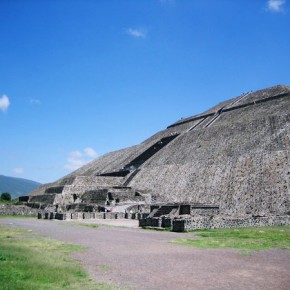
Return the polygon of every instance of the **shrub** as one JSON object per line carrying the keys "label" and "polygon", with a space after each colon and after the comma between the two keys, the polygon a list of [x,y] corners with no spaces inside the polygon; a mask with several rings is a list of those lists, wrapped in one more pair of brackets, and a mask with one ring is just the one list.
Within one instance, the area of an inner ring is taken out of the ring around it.
{"label": "shrub", "polygon": [[10,193],[6,192],[5,192],[1,194],[1,199],[7,201],[11,201],[11,197]]}

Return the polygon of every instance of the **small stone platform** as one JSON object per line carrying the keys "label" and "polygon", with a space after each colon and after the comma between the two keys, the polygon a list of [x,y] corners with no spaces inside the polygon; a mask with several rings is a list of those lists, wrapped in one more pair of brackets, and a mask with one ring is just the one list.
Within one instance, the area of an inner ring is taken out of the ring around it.
{"label": "small stone platform", "polygon": [[48,212],[44,213],[40,212],[38,214],[38,219],[44,219],[71,220],[84,220],[105,219],[131,219],[135,220],[144,219],[149,215],[146,213],[125,213],[103,212],[65,212],[61,213],[53,212]]}

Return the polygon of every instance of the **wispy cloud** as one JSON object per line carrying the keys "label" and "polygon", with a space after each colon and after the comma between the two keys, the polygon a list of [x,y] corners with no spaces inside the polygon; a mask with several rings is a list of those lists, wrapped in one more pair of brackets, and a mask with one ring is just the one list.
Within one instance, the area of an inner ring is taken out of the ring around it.
{"label": "wispy cloud", "polygon": [[17,168],[13,168],[12,171],[14,174],[20,175],[24,173],[24,168],[18,167]]}
{"label": "wispy cloud", "polygon": [[4,112],[7,110],[10,104],[9,98],[5,95],[3,95],[0,99],[0,110]]}
{"label": "wispy cloud", "polygon": [[93,160],[93,158],[97,157],[97,153],[96,152],[93,148],[89,147],[87,147],[81,151],[77,150],[73,151],[68,154],[67,161],[66,165],[64,167],[65,169],[70,170],[75,170],[79,168],[84,165]]}
{"label": "wispy cloud", "polygon": [[92,158],[97,156],[97,155],[96,151],[92,148],[90,147],[88,147],[84,149],[84,153],[89,157],[93,157]]}
{"label": "wispy cloud", "polygon": [[83,153],[77,150],[75,151],[73,151],[69,153],[69,156],[72,158],[81,158],[83,155]]}
{"label": "wispy cloud", "polygon": [[38,99],[31,99],[29,100],[31,104],[33,104],[40,105],[41,103],[42,102]]}
{"label": "wispy cloud", "polygon": [[138,38],[145,38],[147,36],[147,32],[143,29],[134,29],[130,28],[126,30],[126,33],[133,37]]}
{"label": "wispy cloud", "polygon": [[268,11],[277,12],[281,12],[283,11],[283,7],[286,1],[287,0],[268,0],[267,5],[267,9]]}
{"label": "wispy cloud", "polygon": [[87,163],[84,159],[80,158],[76,158],[70,157],[67,159],[67,163],[64,167],[65,169],[70,170],[75,170],[81,167]]}

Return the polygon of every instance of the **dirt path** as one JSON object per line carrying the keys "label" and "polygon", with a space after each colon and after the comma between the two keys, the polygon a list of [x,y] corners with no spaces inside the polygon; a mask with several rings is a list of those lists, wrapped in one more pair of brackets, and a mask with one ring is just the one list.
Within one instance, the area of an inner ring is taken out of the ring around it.
{"label": "dirt path", "polygon": [[80,260],[91,275],[99,282],[110,282],[121,288],[140,289],[250,289],[280,289],[290,290],[290,250],[276,250],[258,252],[246,257],[234,250],[203,250],[191,247],[177,245],[169,242],[174,238],[192,235],[164,232],[149,231],[134,228],[114,227],[103,226],[96,228],[84,227],[65,222],[31,219],[0,219],[0,224],[30,229],[38,233],[44,234],[51,238],[87,246],[88,250],[84,253],[76,253],[75,257]]}

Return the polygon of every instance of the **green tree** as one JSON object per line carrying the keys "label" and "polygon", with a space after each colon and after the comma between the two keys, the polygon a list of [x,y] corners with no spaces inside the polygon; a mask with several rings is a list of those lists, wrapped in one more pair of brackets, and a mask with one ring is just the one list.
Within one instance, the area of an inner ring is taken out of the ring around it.
{"label": "green tree", "polygon": [[1,199],[7,201],[11,201],[11,197],[10,193],[6,192],[5,192],[1,194]]}

